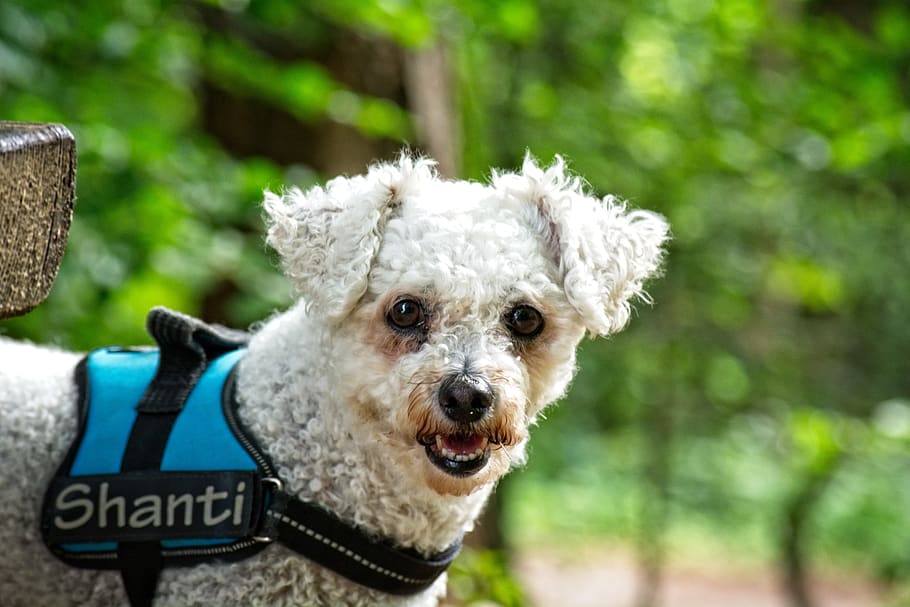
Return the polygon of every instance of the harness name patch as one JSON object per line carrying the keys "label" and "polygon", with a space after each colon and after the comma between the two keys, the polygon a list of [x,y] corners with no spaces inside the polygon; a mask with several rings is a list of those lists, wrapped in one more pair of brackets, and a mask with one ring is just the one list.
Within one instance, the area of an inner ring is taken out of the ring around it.
{"label": "harness name patch", "polygon": [[56,543],[90,541],[138,541],[156,539],[206,538],[237,538],[249,535],[257,483],[254,471],[237,470],[210,472],[144,472],[55,478],[49,489],[45,525],[49,541]]}

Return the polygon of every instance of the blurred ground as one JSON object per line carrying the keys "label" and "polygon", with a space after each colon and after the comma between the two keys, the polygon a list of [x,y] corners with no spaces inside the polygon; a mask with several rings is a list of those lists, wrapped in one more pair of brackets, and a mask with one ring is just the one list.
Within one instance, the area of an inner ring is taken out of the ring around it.
{"label": "blurred ground", "polygon": [[[637,570],[631,551],[612,547],[603,549],[585,548],[578,550],[533,548],[520,551],[515,562],[516,575],[534,607],[633,607],[636,596]],[[666,571],[661,600],[662,607],[785,607],[789,605],[773,570],[722,562],[710,563],[702,562],[694,563],[671,562]],[[884,604],[884,592],[868,581],[842,573],[827,573],[814,578],[812,589],[817,607],[871,607]]]}

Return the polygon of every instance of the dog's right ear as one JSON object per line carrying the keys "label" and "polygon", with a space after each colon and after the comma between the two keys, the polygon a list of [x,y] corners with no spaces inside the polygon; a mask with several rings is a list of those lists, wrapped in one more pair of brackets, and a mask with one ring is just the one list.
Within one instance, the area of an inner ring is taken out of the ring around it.
{"label": "dog's right ear", "polygon": [[369,271],[380,246],[386,222],[405,196],[423,181],[435,178],[434,161],[426,159],[416,159],[403,152],[396,162],[373,165],[366,175],[334,178],[323,187],[314,187],[304,192],[295,187],[278,195],[266,190],[264,197],[264,208],[267,214],[267,243],[279,253],[284,271],[309,308],[332,322],[337,322],[347,315],[366,291]]}
{"label": "dog's right ear", "polygon": [[540,167],[529,154],[520,173],[494,174],[494,185],[506,193],[527,201],[533,218],[530,222],[546,242],[551,254],[558,265],[561,280],[570,304],[574,307],[591,335],[607,335],[621,330],[629,320],[632,300],[650,301],[643,287],[645,281],[659,271],[664,252],[663,247],[669,235],[669,226],[664,218],[652,212],[627,209],[625,204],[612,196],[599,199],[586,193],[581,179],[568,173],[564,161],[559,156],[550,167]]}

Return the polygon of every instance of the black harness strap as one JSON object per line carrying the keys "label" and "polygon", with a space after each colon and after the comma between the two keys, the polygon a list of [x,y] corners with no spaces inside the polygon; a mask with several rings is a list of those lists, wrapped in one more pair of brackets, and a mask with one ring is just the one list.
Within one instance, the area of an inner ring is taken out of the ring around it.
{"label": "black harness strap", "polygon": [[[222,354],[235,349],[247,341],[246,334],[224,328],[207,325],[198,320],[157,306],[147,316],[147,329],[159,345],[160,356],[156,373],[137,406],[138,414],[131,429],[121,463],[121,472],[129,472],[159,469],[170,432],[189,395],[210,362]],[[163,565],[160,543],[156,541],[120,542],[117,551],[123,583],[131,605],[135,607],[151,607],[159,575]]]}
{"label": "black harness strap", "polygon": [[449,567],[461,548],[460,540],[441,553],[427,558],[412,550],[398,548],[373,538],[360,530],[341,521],[333,515],[316,506],[280,492],[273,495],[273,500],[267,513],[268,523],[279,542],[311,560],[359,584],[394,595],[412,595],[427,588]]}
{"label": "black harness strap", "polygon": [[119,542],[117,554],[123,584],[131,607],[151,607],[156,590],[159,576],[162,566],[162,558],[160,554],[159,542]]}

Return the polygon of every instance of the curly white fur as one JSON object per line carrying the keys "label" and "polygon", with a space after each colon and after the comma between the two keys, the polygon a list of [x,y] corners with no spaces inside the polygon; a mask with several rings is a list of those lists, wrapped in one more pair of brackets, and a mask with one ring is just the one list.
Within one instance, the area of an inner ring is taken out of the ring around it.
{"label": "curly white fur", "polygon": [[540,232],[549,240],[552,251],[559,260],[559,273],[570,302],[576,309],[593,335],[605,335],[621,330],[629,320],[632,302],[637,298],[650,301],[643,289],[643,282],[656,272],[661,263],[663,251],[661,247],[668,234],[668,224],[659,215],[646,211],[627,212],[626,204],[610,194],[600,201],[584,192],[581,178],[567,174],[564,160],[557,155],[555,163],[547,168],[540,168],[529,154],[525,159],[521,174],[494,175],[493,182],[501,191],[535,203],[541,216]]}
{"label": "curly white fur", "polygon": [[[396,163],[375,165],[365,176],[333,179],[324,187],[265,195],[269,244],[279,252],[287,275],[302,297],[298,305],[264,323],[254,336],[239,371],[240,416],[276,464],[290,492],[320,504],[362,529],[425,553],[441,550],[472,527],[497,479],[524,460],[528,428],[542,408],[562,396],[575,371],[575,349],[585,331],[601,336],[621,329],[629,319],[630,299],[644,298],[643,281],[657,270],[668,226],[657,214],[628,210],[612,196],[599,200],[585,193],[580,180],[567,174],[562,159],[543,169],[528,156],[520,173],[495,173],[491,185],[438,179],[432,161],[402,155]],[[38,524],[42,493],[75,433],[75,391],[71,375],[78,356],[0,340],[0,547],[0,594],[4,605],[110,605],[126,603],[117,573],[72,569],[54,559],[40,543]],[[444,576],[426,592],[408,598],[390,597],[355,585],[275,544],[256,556],[234,564],[209,564],[163,572],[155,605],[435,605],[446,589]],[[453,476],[431,463],[429,441],[467,432],[441,412],[440,388],[443,378],[461,374],[484,379],[494,396],[490,414],[468,430],[494,447],[485,466],[469,476]],[[505,318],[521,306],[535,308],[544,318],[539,333],[526,339],[511,333]],[[423,316],[419,330],[397,331],[388,320],[391,308],[403,300],[419,303]]]}

